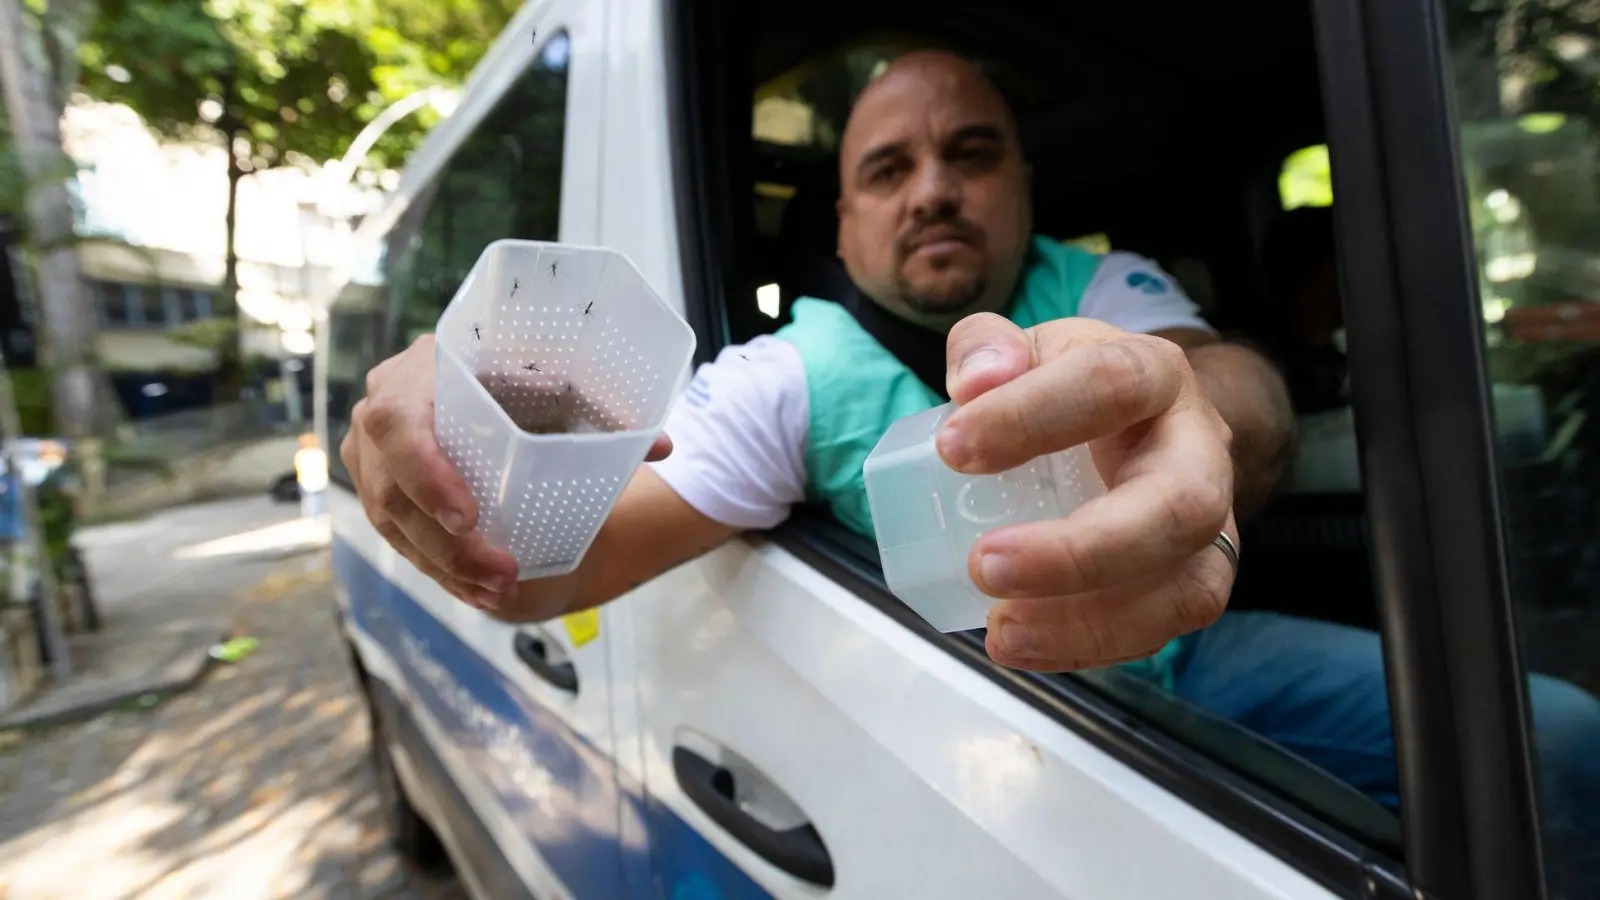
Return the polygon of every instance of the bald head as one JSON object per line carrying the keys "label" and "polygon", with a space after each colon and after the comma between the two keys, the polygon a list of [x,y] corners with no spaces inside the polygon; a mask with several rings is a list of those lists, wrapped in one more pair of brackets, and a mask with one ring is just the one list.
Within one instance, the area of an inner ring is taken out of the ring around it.
{"label": "bald head", "polygon": [[878,303],[904,317],[935,328],[947,328],[971,312],[1004,310],[1019,276],[1031,226],[1028,172],[1020,153],[1014,116],[997,89],[973,64],[948,52],[925,50],[896,58],[860,95],[847,123],[840,152],[841,179],[839,253],[856,284]]}

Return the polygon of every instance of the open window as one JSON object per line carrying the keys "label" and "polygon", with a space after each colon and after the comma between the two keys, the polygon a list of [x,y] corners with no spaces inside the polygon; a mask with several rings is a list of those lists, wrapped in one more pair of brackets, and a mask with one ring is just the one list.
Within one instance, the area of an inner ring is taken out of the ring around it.
{"label": "open window", "polygon": [[[1282,307],[1298,301],[1271,283],[1264,253],[1281,214],[1279,183],[1286,158],[1325,141],[1310,4],[1236,0],[1192,6],[1140,2],[1074,7],[1070,14],[1011,2],[772,2],[726,6],[685,1],[671,15],[681,30],[680,184],[695,186],[679,202],[685,239],[686,296],[709,300],[695,315],[723,339],[702,355],[780,328],[797,296],[834,297],[849,278],[836,256],[839,138],[854,97],[897,54],[912,47],[939,45],[981,63],[1014,106],[1034,176],[1035,232],[1102,252],[1113,248],[1151,257],[1169,271],[1223,333],[1283,354]],[[1355,871],[1386,871],[1377,882],[1401,885],[1402,850],[1393,772],[1373,783],[1337,776],[1306,746],[1291,746],[1260,731],[1261,710],[1217,708],[1112,668],[1073,676],[1036,676],[999,669],[984,655],[981,633],[938,636],[885,591],[874,544],[837,524],[823,508],[799,510],[775,535],[784,545],[901,621],[1279,853],[1306,856],[1306,868],[1341,883]],[[1359,637],[1362,679],[1381,707],[1379,745],[1389,742],[1385,685],[1359,475],[1342,489],[1280,497],[1246,536],[1248,562],[1230,615],[1291,618]]]}

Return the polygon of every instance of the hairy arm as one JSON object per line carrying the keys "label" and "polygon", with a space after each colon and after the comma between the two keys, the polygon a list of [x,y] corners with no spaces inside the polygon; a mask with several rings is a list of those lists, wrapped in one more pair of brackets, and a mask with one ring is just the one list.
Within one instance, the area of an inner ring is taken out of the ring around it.
{"label": "hairy arm", "polygon": [[1261,509],[1269,500],[1293,455],[1295,421],[1286,386],[1276,368],[1263,356],[1239,344],[1224,342],[1203,331],[1183,329],[1156,333],[1182,347],[1205,394],[1232,431],[1231,453],[1234,469],[1234,504],[1236,517],[1242,521]]}

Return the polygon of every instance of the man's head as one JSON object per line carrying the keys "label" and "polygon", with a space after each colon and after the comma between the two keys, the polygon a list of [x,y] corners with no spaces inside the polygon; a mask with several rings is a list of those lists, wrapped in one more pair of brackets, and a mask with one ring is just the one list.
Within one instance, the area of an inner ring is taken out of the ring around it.
{"label": "man's head", "polygon": [[1018,280],[1031,232],[1030,172],[1020,153],[1015,117],[994,85],[971,63],[943,51],[917,51],[897,58],[859,96],[845,130],[841,148],[838,252],[856,286],[879,304],[908,319],[933,327],[947,328],[966,315],[981,311],[1002,311]]}

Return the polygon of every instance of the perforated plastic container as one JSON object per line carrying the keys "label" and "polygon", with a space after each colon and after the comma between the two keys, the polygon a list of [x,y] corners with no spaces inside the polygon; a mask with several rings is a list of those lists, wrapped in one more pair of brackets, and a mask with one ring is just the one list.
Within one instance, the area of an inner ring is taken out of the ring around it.
{"label": "perforated plastic container", "polygon": [[886,581],[891,591],[940,632],[952,632],[984,627],[995,600],[979,591],[968,571],[970,549],[981,535],[999,527],[1065,516],[1086,501],[1106,492],[1087,447],[1076,447],[1042,457],[998,475],[968,476],[946,467],[935,446],[936,431],[956,407],[948,404],[895,422],[877,444],[864,465],[865,482]]}
{"label": "perforated plastic container", "polygon": [[693,329],[655,294],[626,256],[613,250],[539,242],[504,240],[489,244],[441,317],[437,326],[435,434],[440,447],[469,484],[480,507],[478,528],[492,544],[514,555],[523,579],[565,574],[578,566],[622,489],[644,459],[680,391],[696,344]]}

